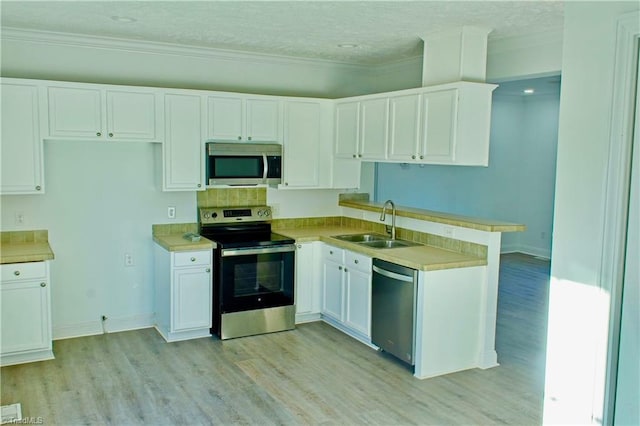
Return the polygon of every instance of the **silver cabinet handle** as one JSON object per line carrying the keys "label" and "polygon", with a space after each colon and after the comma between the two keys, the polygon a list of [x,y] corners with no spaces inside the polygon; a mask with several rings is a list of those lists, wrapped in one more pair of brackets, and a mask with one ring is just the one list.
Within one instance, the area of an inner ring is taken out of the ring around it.
{"label": "silver cabinet handle", "polygon": [[340,265],[338,269],[340,270],[343,270],[343,267],[341,266]]}
{"label": "silver cabinet handle", "polygon": [[356,158],[357,157],[356,154],[353,154],[353,158]]}
{"label": "silver cabinet handle", "polygon": [[354,263],[357,264],[360,262],[356,259],[355,261],[354,259]]}
{"label": "silver cabinet handle", "polygon": [[242,137],[240,136],[237,137],[238,140],[242,140]]}
{"label": "silver cabinet handle", "polygon": [[97,132],[96,135],[96,136],[100,137],[102,135],[101,132]]}
{"label": "silver cabinet handle", "polygon": [[15,272],[14,270],[14,275],[17,276],[21,275],[20,274],[20,271],[16,270]]}
{"label": "silver cabinet handle", "polygon": [[45,286],[46,288],[46,283],[42,282],[41,284],[40,282],[40,286],[44,288]]}
{"label": "silver cabinet handle", "polygon": [[201,184],[197,184],[197,187],[200,188],[201,186]]}
{"label": "silver cabinet handle", "polygon": [[211,271],[210,267],[209,269],[208,267],[206,270],[207,273],[210,273]]}
{"label": "silver cabinet handle", "polygon": [[114,135],[114,134],[110,132],[108,135],[109,137],[113,137]]}
{"label": "silver cabinet handle", "polygon": [[300,244],[298,244],[297,247],[298,249],[302,249],[302,245]]}
{"label": "silver cabinet handle", "polygon": [[194,257],[192,257],[190,258],[191,262],[195,262],[196,260],[196,258]]}
{"label": "silver cabinet handle", "polygon": [[345,266],[344,271],[345,273],[349,271],[348,270]]}
{"label": "silver cabinet handle", "polygon": [[361,158],[362,156],[362,154],[358,154],[358,157]]}
{"label": "silver cabinet handle", "polygon": [[416,159],[416,155],[412,155],[412,159]]}
{"label": "silver cabinet handle", "polygon": [[41,189],[41,186],[39,185],[38,185],[34,188],[38,191],[42,190]]}

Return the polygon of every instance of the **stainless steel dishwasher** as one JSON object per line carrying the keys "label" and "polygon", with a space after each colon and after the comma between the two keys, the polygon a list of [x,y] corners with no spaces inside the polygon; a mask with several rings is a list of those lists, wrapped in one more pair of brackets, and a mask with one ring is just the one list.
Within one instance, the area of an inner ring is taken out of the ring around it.
{"label": "stainless steel dishwasher", "polygon": [[372,316],[371,325],[372,343],[410,365],[415,365],[415,326],[417,283],[417,271],[413,269],[377,259],[373,259],[372,298]]}

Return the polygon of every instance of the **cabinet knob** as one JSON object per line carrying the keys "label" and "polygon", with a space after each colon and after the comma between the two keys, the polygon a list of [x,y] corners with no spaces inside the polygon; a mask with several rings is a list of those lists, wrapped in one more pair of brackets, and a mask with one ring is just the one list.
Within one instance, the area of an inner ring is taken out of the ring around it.
{"label": "cabinet knob", "polygon": [[115,135],[113,133],[109,133],[108,135],[109,137],[113,137]]}
{"label": "cabinet knob", "polygon": [[97,132],[96,135],[96,136],[100,137],[102,135],[101,132]]}
{"label": "cabinet knob", "polygon": [[207,273],[210,273],[211,271],[210,267],[209,269],[208,267],[206,270]]}
{"label": "cabinet knob", "polygon": [[422,155],[421,154],[419,158],[421,159],[424,159],[424,156]]}
{"label": "cabinet knob", "polygon": [[356,158],[357,157],[356,154],[353,154],[353,158]]}
{"label": "cabinet knob", "polygon": [[190,258],[191,262],[195,262],[196,260],[196,258],[194,257],[192,257]]}
{"label": "cabinet knob", "polygon": [[331,249],[329,252],[330,255],[333,255],[333,251]]}
{"label": "cabinet knob", "polygon": [[288,182],[285,182],[285,186],[288,186]]}
{"label": "cabinet knob", "polygon": [[47,283],[44,282],[40,283],[40,286],[44,288],[45,286],[46,288],[46,284]]}
{"label": "cabinet knob", "polygon": [[302,247],[301,243],[300,245],[299,243],[297,246],[298,249],[301,249]]}
{"label": "cabinet knob", "polygon": [[340,265],[338,269],[340,270],[343,270],[343,267],[341,266]]}
{"label": "cabinet knob", "polygon": [[252,139],[251,135],[250,137],[249,135],[248,140],[251,141]]}
{"label": "cabinet knob", "polygon": [[361,158],[362,156],[362,154],[358,154],[358,157]]}
{"label": "cabinet knob", "polygon": [[240,136],[238,136],[237,139],[240,140],[243,138]]}
{"label": "cabinet knob", "polygon": [[41,189],[41,186],[39,185],[38,185],[34,188],[38,191],[42,190]]}
{"label": "cabinet knob", "polygon": [[20,271],[16,270],[15,272],[14,270],[14,275],[17,276],[21,275],[20,274]]}
{"label": "cabinet knob", "polygon": [[344,272],[348,272],[348,270],[345,266],[344,271]]}
{"label": "cabinet knob", "polygon": [[416,155],[412,155],[412,159],[416,159]]}
{"label": "cabinet knob", "polygon": [[201,186],[201,184],[197,184],[197,187],[200,188]]}
{"label": "cabinet knob", "polygon": [[357,264],[360,262],[356,259],[355,261],[354,259],[354,263]]}

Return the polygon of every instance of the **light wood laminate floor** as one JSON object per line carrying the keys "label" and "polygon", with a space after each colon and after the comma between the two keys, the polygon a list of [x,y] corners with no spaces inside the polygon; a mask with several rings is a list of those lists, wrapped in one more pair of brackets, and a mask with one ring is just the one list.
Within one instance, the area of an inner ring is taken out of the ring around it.
{"label": "light wood laminate floor", "polygon": [[154,329],[148,329],[58,341],[54,342],[55,360],[1,368],[2,406],[20,401],[24,417],[41,417],[45,424],[110,424],[117,425],[140,424],[384,424],[488,425],[493,424],[531,425],[541,423],[549,262],[518,254],[502,256],[497,333],[497,344],[500,366],[486,370],[475,369],[425,380],[414,379],[407,367],[384,354],[378,353],[321,322],[300,325],[293,331],[224,341],[208,338],[167,344]]}

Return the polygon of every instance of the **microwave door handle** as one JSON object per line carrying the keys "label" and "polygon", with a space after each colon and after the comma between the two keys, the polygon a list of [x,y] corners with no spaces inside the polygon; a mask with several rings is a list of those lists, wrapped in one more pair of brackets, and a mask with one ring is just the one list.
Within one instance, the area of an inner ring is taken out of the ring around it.
{"label": "microwave door handle", "polygon": [[263,180],[265,183],[268,175],[268,164],[266,152],[262,154],[263,158]]}

